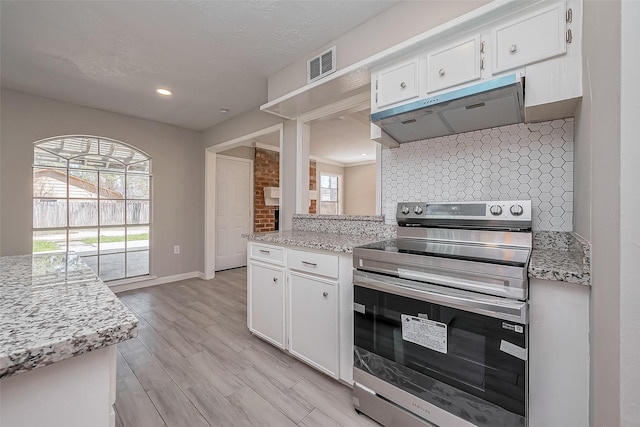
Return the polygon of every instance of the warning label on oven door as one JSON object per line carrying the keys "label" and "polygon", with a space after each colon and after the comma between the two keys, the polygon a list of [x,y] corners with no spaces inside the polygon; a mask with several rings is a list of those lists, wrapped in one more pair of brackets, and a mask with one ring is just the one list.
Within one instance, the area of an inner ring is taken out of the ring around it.
{"label": "warning label on oven door", "polygon": [[402,336],[403,340],[422,346],[441,353],[447,354],[447,324],[403,314],[401,315],[402,331]]}

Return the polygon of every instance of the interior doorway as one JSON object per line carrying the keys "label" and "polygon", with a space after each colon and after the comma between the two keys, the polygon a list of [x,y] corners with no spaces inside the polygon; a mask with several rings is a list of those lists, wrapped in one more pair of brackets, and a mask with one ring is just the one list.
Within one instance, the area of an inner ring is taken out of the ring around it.
{"label": "interior doorway", "polygon": [[236,157],[218,155],[216,163],[216,212],[215,216],[216,230],[216,251],[215,270],[217,271],[246,266],[247,262],[246,241],[241,234],[253,232],[253,160]]}
{"label": "interior doorway", "polygon": [[[301,191],[298,195],[297,213],[304,213],[338,215],[379,215],[381,211],[380,183],[381,179],[381,145],[371,139],[370,106],[369,93],[362,93],[313,111],[297,118],[298,135],[297,140],[297,149],[298,155],[297,170],[298,188],[305,188],[306,182],[317,187],[317,209],[306,208],[305,194]],[[307,174],[306,164],[312,172]]]}
{"label": "interior doorway", "polygon": [[[233,191],[228,189],[227,185],[233,186],[232,179],[227,179],[227,175],[234,172],[228,171],[222,177],[218,172],[218,158],[227,157],[243,157],[240,152],[259,146],[267,140],[276,145],[272,148],[277,151],[281,151],[283,136],[283,124],[279,124],[209,147],[205,151],[205,241],[204,278],[207,280],[215,277],[215,272],[226,268],[231,259],[235,259],[234,264],[244,255],[244,265],[246,262],[246,254],[238,255],[238,245],[242,245],[245,252],[246,250],[246,240],[241,237],[242,231],[234,224],[229,213],[225,213],[225,218],[218,217],[218,212],[223,213],[235,203],[233,200],[227,201],[224,196],[218,198],[218,193]],[[254,187],[247,190],[236,190],[248,193],[250,200],[249,205],[250,217],[254,219]],[[219,187],[219,181],[226,181],[225,190]],[[254,231],[252,220],[246,232]],[[282,162],[280,162],[278,174],[282,177]],[[253,184],[253,167],[251,166],[252,176],[249,181]],[[219,221],[228,222],[228,224],[220,226]],[[217,206],[224,203],[226,206]],[[227,234],[232,233],[232,238]],[[219,259],[218,254],[223,254]]]}

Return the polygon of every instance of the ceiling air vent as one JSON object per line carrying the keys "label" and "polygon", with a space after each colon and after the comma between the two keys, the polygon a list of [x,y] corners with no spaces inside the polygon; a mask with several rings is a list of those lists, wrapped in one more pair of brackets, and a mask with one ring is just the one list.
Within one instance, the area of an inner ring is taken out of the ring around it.
{"label": "ceiling air vent", "polygon": [[312,58],[307,61],[307,70],[308,84],[336,71],[336,47],[334,46],[328,50]]}

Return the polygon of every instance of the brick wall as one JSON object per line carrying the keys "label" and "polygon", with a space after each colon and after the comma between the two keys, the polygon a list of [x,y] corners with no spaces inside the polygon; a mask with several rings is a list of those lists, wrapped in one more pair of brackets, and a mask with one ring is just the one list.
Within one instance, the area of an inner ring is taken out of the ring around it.
{"label": "brick wall", "polygon": [[[316,170],[316,163],[314,160],[310,160],[310,166],[309,177],[310,181],[309,186],[309,190],[316,190],[317,188],[316,183],[317,179]],[[309,214],[317,214],[317,200],[310,200]]]}
{"label": "brick wall", "polygon": [[279,153],[277,152],[256,148],[254,166],[254,232],[275,231],[275,221],[274,214],[278,206],[266,206],[264,203],[264,187],[279,187]]}

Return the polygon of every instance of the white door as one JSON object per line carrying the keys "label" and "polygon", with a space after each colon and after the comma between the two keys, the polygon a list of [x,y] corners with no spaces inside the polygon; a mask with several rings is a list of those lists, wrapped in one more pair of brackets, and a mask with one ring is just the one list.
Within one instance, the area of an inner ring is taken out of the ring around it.
{"label": "white door", "polygon": [[246,248],[246,240],[241,237],[242,233],[248,233],[252,231],[252,205],[253,201],[252,192],[253,167],[251,160],[227,157],[218,155],[216,162],[216,256],[215,268],[216,271],[245,266],[247,257]]}

